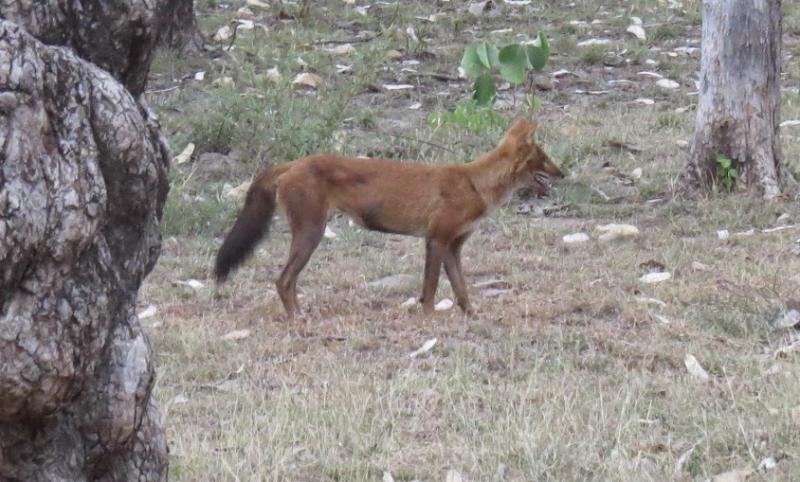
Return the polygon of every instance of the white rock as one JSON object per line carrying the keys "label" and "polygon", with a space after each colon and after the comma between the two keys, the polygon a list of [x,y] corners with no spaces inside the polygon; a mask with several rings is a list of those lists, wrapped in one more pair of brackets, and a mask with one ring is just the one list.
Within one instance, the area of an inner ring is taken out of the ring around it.
{"label": "white rock", "polygon": [[195,148],[195,143],[188,143],[184,149],[180,154],[173,158],[173,163],[179,165],[183,164],[189,161],[192,155]]}
{"label": "white rock", "polygon": [[645,77],[649,77],[658,79],[662,79],[663,77],[662,75],[655,72],[649,71],[641,71],[637,73],[639,74],[638,75]]}
{"label": "white rock", "polygon": [[201,282],[199,280],[193,279],[189,279],[187,280],[180,280],[175,282],[175,284],[179,285],[188,286],[194,289],[198,290],[204,287],[205,285]]}
{"label": "white rock", "polygon": [[269,9],[270,5],[260,0],[247,0],[246,2],[248,6],[255,7],[265,9]]}
{"label": "white rock", "polygon": [[655,100],[650,98],[638,98],[633,101],[636,103],[638,103],[646,105],[653,105],[655,104]]}
{"label": "white rock", "polygon": [[277,67],[272,67],[267,70],[265,75],[266,79],[270,81],[270,82],[277,83],[282,79],[282,76],[279,71]]}
{"label": "white rock", "polygon": [[292,84],[296,86],[304,86],[309,87],[316,88],[322,83],[322,79],[319,75],[308,72],[304,72],[296,75],[294,79],[292,80]]}
{"label": "white rock", "polygon": [[418,303],[418,299],[415,297],[411,297],[406,300],[400,305],[403,309],[404,308],[415,306]]}
{"label": "white rock", "polygon": [[662,88],[671,90],[679,88],[680,84],[679,83],[675,81],[670,79],[662,78],[663,79],[659,79],[656,83],[657,86]]}
{"label": "white rock", "polygon": [[706,370],[701,366],[699,362],[694,355],[686,353],[684,360],[684,363],[690,375],[694,378],[700,381],[710,381],[710,376]]}
{"label": "white rock", "polygon": [[243,329],[239,330],[233,330],[222,336],[222,339],[228,341],[236,341],[244,339],[250,336],[251,332],[249,329]]}
{"label": "white rock", "polygon": [[591,239],[588,234],[581,232],[577,233],[574,233],[562,236],[563,243],[568,244],[575,244],[587,242]]}
{"label": "white rock", "polygon": [[637,39],[644,40],[646,39],[646,35],[645,31],[641,25],[634,24],[629,26],[626,30],[627,33],[630,33],[636,37]]}
{"label": "white rock", "polygon": [[154,316],[157,312],[157,308],[156,305],[150,304],[141,312],[136,316],[141,320]]}
{"label": "white rock", "polygon": [[448,298],[444,298],[446,299],[443,299],[435,305],[435,310],[438,311],[445,311],[451,309],[453,306],[453,301]]}
{"label": "white rock", "polygon": [[614,240],[635,237],[640,233],[637,227],[629,224],[608,224],[606,225],[597,226],[597,230],[604,233],[597,238],[601,241],[610,241]]}
{"label": "white rock", "polygon": [[759,463],[758,470],[765,472],[774,469],[777,465],[777,460],[772,457],[765,458]]}
{"label": "white rock", "polygon": [[229,25],[225,25],[218,30],[213,37],[214,40],[218,42],[222,42],[229,39],[232,35],[232,30]]}
{"label": "white rock", "polygon": [[667,272],[652,272],[654,273],[649,273],[642,276],[639,279],[640,282],[648,284],[652,284],[662,282],[671,279],[671,273]]}
{"label": "white rock", "polygon": [[632,170],[630,174],[629,174],[632,179],[637,180],[641,179],[643,175],[643,171],[642,168],[634,168],[636,169]]}
{"label": "white rock", "polygon": [[203,81],[205,76],[205,71],[197,71],[194,76],[194,80],[199,81]]}
{"label": "white rock", "polygon": [[445,482],[463,482],[463,479],[459,472],[455,470],[451,469],[447,471]]}
{"label": "white rock", "polygon": [[785,127],[796,126],[800,125],[800,120],[787,120],[782,122],[778,125],[781,127]]}
{"label": "white rock", "polygon": [[428,352],[437,344],[438,340],[437,338],[431,338],[424,343],[421,347],[414,351],[409,354],[409,358],[414,358],[420,355]]}
{"label": "white rock", "polygon": [[414,89],[415,87],[414,85],[408,84],[384,84],[383,87],[384,89],[389,91],[406,90]]}
{"label": "white rock", "polygon": [[488,1],[479,1],[481,2],[471,3],[467,9],[469,13],[475,16],[481,16],[483,13]]}
{"label": "white rock", "polygon": [[356,52],[356,49],[349,43],[345,43],[347,44],[342,44],[330,49],[327,49],[328,52],[336,55],[347,56],[351,54]]}
{"label": "white rock", "polygon": [[721,229],[723,230],[718,230],[717,233],[718,239],[723,240],[728,239],[730,236],[730,232],[726,229]]}
{"label": "white rock", "polygon": [[612,40],[605,38],[591,38],[593,39],[588,39],[577,43],[576,45],[579,47],[589,46],[596,45],[603,45],[610,44]]}
{"label": "white rock", "polygon": [[795,309],[791,309],[783,314],[774,324],[775,328],[792,328],[800,324],[800,310]]}

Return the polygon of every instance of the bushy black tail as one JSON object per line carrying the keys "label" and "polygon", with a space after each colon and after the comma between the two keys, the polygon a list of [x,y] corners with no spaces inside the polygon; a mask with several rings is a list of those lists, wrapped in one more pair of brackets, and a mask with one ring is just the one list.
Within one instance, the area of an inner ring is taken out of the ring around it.
{"label": "bushy black tail", "polygon": [[262,188],[261,183],[254,182],[247,194],[245,203],[229,233],[227,234],[223,243],[217,254],[215,266],[215,276],[218,282],[224,282],[231,271],[235,269],[248,258],[254,249],[256,245],[267,233],[275,211],[276,199],[274,190]]}

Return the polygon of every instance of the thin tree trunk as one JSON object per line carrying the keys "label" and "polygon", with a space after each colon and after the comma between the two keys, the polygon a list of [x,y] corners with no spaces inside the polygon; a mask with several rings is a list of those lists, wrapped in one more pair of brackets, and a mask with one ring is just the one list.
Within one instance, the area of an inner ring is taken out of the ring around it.
{"label": "thin tree trunk", "polygon": [[795,195],[798,185],[782,162],[779,127],[780,118],[781,24],[781,0],[703,0],[701,83],[694,138],[691,145],[689,159],[681,176],[679,191],[687,194],[708,189],[720,180],[725,173],[717,161],[717,156],[721,154],[732,160],[737,173],[736,185],[757,192],[769,200],[786,194]]}
{"label": "thin tree trunk", "polygon": [[[160,250],[159,220],[168,189],[166,174],[169,152],[152,115],[109,73],[78,57],[72,49],[44,45],[15,23],[0,19],[0,481],[165,481],[168,460],[163,422],[151,396],[154,375],[149,342],[134,311],[137,291],[145,275],[153,268]],[[148,64],[138,63],[148,56],[136,50],[126,67],[115,60],[106,66],[136,91],[143,86],[138,67],[146,72]],[[82,37],[74,32],[57,35],[58,19],[34,16],[41,35],[59,39]],[[124,30],[125,17],[113,18],[114,27]],[[25,2],[43,7],[43,2]],[[78,50],[91,51],[85,44]]]}
{"label": "thin tree trunk", "polygon": [[198,26],[194,10],[194,4],[193,0],[170,0],[169,13],[165,21],[166,24],[162,36],[162,41],[169,47],[187,53],[196,53],[202,51],[205,40]]}

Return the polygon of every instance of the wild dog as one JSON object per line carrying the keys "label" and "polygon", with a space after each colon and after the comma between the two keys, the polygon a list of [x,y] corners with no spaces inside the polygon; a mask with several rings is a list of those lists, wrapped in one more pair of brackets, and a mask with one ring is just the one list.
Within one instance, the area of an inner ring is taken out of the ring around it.
{"label": "wild dog", "polygon": [[539,193],[547,192],[553,180],[564,176],[561,171],[532,139],[537,124],[521,118],[508,131],[498,146],[478,159],[462,165],[427,165],[368,158],[350,158],[331,155],[314,155],[275,166],[259,174],[254,180],[246,196],[245,204],[217,254],[214,274],[220,283],[250,255],[259,241],[266,235],[277,206],[285,213],[292,236],[288,260],[276,283],[280,298],[289,318],[293,318],[298,310],[296,287],[297,278],[321,240],[330,214],[335,210],[343,212],[367,229],[424,238],[426,254],[421,302],[425,315],[434,312],[434,297],[443,264],[459,306],[466,313],[472,312],[461,262],[461,249],[481,219],[509,199],[515,189],[532,186]]}

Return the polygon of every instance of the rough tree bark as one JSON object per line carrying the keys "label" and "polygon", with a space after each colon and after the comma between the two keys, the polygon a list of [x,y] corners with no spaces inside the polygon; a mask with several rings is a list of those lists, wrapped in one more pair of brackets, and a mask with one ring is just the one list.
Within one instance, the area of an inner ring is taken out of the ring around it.
{"label": "rough tree bark", "polygon": [[699,100],[696,115],[696,126],[688,161],[681,176],[679,190],[685,194],[710,188],[719,177],[717,155],[722,154],[733,160],[734,166],[738,172],[738,183],[770,199],[787,194],[794,195],[797,190],[797,184],[782,162],[779,128],[780,116],[780,83],[782,26],[781,0],[703,0],[702,51]]}
{"label": "rough tree bark", "polygon": [[137,97],[144,91],[155,46],[167,22],[171,20],[172,10],[178,0],[0,0],[0,16],[21,25],[32,35],[46,44],[68,46],[74,49],[79,55],[106,70],[123,83],[128,90]]}
{"label": "rough tree bark", "polygon": [[198,26],[194,10],[194,4],[193,0],[170,0],[169,15],[165,22],[166,23],[162,37],[162,42],[169,47],[187,53],[193,53],[200,52],[203,48],[204,42],[204,38]]}
{"label": "rough tree bark", "polygon": [[[166,173],[169,152],[151,114],[109,73],[78,57],[69,49],[44,45],[16,24],[0,19],[0,480],[43,481],[145,481],[166,479],[167,453],[162,418],[150,395],[154,380],[150,346],[134,312],[137,291],[144,276],[152,269],[160,250],[159,219],[168,188]],[[102,53],[93,56],[88,46],[74,42],[100,42],[100,37],[119,46],[93,22],[90,31],[55,32],[60,24],[48,16],[65,14],[45,2],[0,2],[0,16],[6,16],[8,6],[35,5],[32,16],[21,19],[43,38],[51,37],[106,65],[136,93],[144,87],[144,76],[134,68],[150,56],[132,45],[121,47],[130,54],[127,67]],[[110,9],[113,1],[95,3]],[[66,18],[67,31],[75,19]],[[124,23],[115,19],[111,30]],[[101,52],[109,45],[96,45]]]}

